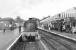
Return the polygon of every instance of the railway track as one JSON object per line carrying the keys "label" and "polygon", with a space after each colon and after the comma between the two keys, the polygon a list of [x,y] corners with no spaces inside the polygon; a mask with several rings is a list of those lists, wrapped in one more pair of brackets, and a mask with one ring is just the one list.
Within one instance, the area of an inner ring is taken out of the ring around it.
{"label": "railway track", "polygon": [[16,37],[16,40],[6,49],[9,50],[46,50],[43,48],[45,48],[41,42],[40,40],[34,41],[30,41],[32,42],[28,41],[23,42],[22,40],[22,36],[21,38],[22,33],[17,39]]}
{"label": "railway track", "polygon": [[[53,35],[50,33],[43,31],[39,30],[39,32],[41,36],[41,41],[43,41],[43,43],[47,46],[49,50],[76,50],[76,42],[66,39],[65,38],[54,35]],[[42,46],[41,48],[41,43],[38,41],[29,42],[29,41],[22,42],[21,37],[20,37],[18,41],[12,46],[10,50],[44,50]]]}
{"label": "railway track", "polygon": [[52,39],[44,38],[43,39],[49,46],[53,48],[53,50],[72,50],[72,48],[67,44],[61,42],[61,43],[58,41]]}
{"label": "railway track", "polygon": [[22,42],[20,38],[10,49],[11,50],[40,50],[38,43],[38,41],[29,42],[29,41]]}
{"label": "railway track", "polygon": [[[74,42],[70,40],[64,39],[66,38],[59,37],[55,35],[49,34],[48,32],[40,31],[42,40],[45,44],[46,42],[46,46],[47,45],[49,49],[52,48],[52,50],[76,50],[76,42]],[[49,48],[49,46],[50,46],[50,47]]]}

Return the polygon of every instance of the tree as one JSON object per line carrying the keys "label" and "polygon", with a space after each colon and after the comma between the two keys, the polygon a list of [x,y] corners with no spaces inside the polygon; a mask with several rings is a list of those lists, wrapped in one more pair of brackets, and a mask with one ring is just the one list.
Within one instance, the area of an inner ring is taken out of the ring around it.
{"label": "tree", "polygon": [[17,15],[16,22],[18,23],[22,23],[24,20],[20,18],[22,17],[18,16]]}

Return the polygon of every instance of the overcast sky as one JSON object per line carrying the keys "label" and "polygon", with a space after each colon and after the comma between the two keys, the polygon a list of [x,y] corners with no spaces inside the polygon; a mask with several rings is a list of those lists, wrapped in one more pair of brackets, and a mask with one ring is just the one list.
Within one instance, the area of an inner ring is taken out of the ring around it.
{"label": "overcast sky", "polygon": [[76,6],[76,0],[0,0],[0,16],[3,17],[9,17],[10,16],[14,18],[18,15],[22,17],[20,18],[26,19],[30,17],[36,17],[40,19],[43,19],[41,18],[45,17],[49,15],[52,16],[59,13],[64,11],[68,9]]}

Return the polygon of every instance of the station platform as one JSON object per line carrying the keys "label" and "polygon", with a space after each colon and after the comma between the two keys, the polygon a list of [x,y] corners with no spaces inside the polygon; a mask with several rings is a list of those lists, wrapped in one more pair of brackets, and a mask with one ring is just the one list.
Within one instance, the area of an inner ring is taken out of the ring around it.
{"label": "station platform", "polygon": [[47,30],[40,27],[38,28],[46,31],[49,32],[50,32],[57,35],[70,39],[76,41],[76,34],[69,33],[61,32],[53,30]]}
{"label": "station platform", "polygon": [[19,36],[18,33],[18,29],[16,29],[12,31],[8,30],[5,31],[7,32],[0,31],[0,50],[6,50],[11,44],[11,42],[12,44],[14,40]]}

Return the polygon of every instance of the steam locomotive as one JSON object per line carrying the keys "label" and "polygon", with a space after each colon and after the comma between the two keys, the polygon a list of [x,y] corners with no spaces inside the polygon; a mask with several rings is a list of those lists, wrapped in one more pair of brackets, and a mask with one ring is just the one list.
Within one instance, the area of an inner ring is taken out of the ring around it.
{"label": "steam locomotive", "polygon": [[40,38],[37,28],[38,24],[38,20],[33,18],[29,18],[29,20],[25,21],[24,24],[24,29],[23,27],[24,30],[22,36],[22,40],[25,41],[31,40],[32,41],[39,40]]}

